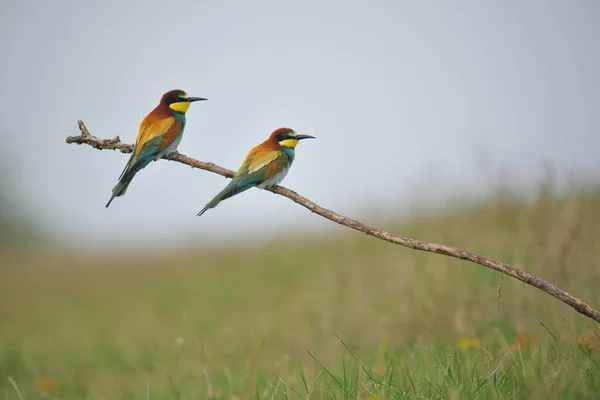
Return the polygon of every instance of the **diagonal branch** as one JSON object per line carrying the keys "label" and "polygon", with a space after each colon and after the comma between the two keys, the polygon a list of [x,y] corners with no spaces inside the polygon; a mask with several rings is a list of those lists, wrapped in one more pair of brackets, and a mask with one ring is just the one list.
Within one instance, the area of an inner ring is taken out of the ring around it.
{"label": "diagonal branch", "polygon": [[[291,190],[281,186],[277,186],[267,190],[288,198],[296,203],[325,218],[339,224],[382,240],[417,250],[435,253],[469,261],[500,272],[535,287],[567,304],[580,313],[600,323],[600,312],[579,299],[560,288],[542,279],[510,265],[472,252],[449,246],[417,240],[393,234],[364,224],[356,220],[351,219],[319,206],[308,199]],[[66,143],[86,144],[98,149],[119,150],[124,153],[131,153],[132,145],[121,142],[118,136],[113,139],[101,139],[91,135],[82,121],[78,121],[81,136],[67,136]],[[197,160],[176,152],[165,159],[179,162],[197,168],[212,172],[230,178],[234,177],[234,172],[214,164]]]}

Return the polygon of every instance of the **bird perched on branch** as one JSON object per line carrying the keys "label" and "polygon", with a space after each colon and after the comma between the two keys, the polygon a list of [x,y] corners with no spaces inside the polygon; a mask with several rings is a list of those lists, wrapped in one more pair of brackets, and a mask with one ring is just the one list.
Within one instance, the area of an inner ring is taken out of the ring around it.
{"label": "bird perched on branch", "polygon": [[143,119],[131,156],[116,185],[112,190],[112,195],[105,207],[109,207],[114,198],[124,195],[134,176],[151,162],[167,156],[176,151],[182,138],[186,122],[185,114],[188,110],[192,102],[206,100],[206,98],[190,97],[183,90],[172,90],[163,95],[158,106]]}
{"label": "bird perched on branch", "polygon": [[308,135],[298,134],[293,130],[289,128],[279,128],[273,132],[267,140],[250,150],[246,158],[231,182],[196,215],[200,216],[209,209],[217,206],[220,202],[255,186],[263,189],[270,188],[280,183],[285,177],[295,157],[295,148],[299,141],[305,139],[315,137]]}

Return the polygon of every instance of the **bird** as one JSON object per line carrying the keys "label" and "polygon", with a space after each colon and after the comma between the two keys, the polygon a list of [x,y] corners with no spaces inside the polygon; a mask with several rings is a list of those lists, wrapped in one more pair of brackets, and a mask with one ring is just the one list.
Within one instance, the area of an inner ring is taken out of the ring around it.
{"label": "bird", "polygon": [[186,123],[185,114],[188,110],[192,102],[208,100],[205,98],[188,96],[183,90],[175,89],[164,94],[159,103],[143,120],[140,126],[137,138],[130,158],[119,178],[118,182],[112,190],[112,195],[105,207],[108,208],[114,198],[125,194],[129,185],[136,174],[151,162],[167,156],[176,151],[181,141]]}
{"label": "bird", "polygon": [[229,184],[207,204],[196,216],[200,216],[208,210],[215,207],[222,201],[247,190],[253,187],[264,189],[272,188],[281,182],[285,177],[295,158],[295,148],[300,140],[311,138],[315,140],[314,136],[296,133],[292,128],[279,128],[274,131],[267,140],[250,150],[241,166]]}

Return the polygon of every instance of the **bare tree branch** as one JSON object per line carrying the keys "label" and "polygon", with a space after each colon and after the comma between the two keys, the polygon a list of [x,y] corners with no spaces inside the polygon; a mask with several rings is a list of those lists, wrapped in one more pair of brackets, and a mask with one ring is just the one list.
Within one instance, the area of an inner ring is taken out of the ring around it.
{"label": "bare tree branch", "polygon": [[[600,312],[579,299],[560,288],[544,280],[510,265],[472,252],[453,247],[413,239],[396,235],[364,224],[356,220],[351,219],[319,206],[308,199],[291,190],[281,186],[277,186],[267,190],[285,197],[315,213],[329,220],[379,239],[413,249],[440,254],[472,262],[500,272],[535,287],[567,304],[580,313],[600,323]],[[100,139],[91,135],[82,121],[78,121],[81,136],[67,136],[66,143],[86,144],[98,149],[119,150],[124,153],[131,153],[132,145],[121,142],[118,136],[113,139]],[[214,164],[196,160],[176,152],[165,159],[179,162],[197,168],[212,172],[230,178],[234,177],[234,172]]]}

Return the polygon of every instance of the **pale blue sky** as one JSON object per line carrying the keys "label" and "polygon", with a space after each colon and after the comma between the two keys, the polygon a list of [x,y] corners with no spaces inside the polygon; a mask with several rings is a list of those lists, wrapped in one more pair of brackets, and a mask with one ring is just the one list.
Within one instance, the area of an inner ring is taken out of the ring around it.
{"label": "pale blue sky", "polygon": [[116,199],[108,210],[103,207],[127,159],[123,154],[64,144],[66,135],[78,134],[76,120],[83,119],[93,134],[134,142],[141,119],[157,104],[163,91],[179,88],[210,101],[194,104],[188,113],[188,123],[180,152],[236,170],[249,149],[264,140],[272,130],[285,125],[318,138],[300,143],[295,163],[283,184],[324,206],[369,221],[384,209],[402,213],[410,204],[442,204],[458,193],[481,194],[504,179],[524,189],[538,181],[544,161],[553,163],[560,175],[600,177],[600,2],[596,1],[357,1],[39,1],[6,2],[0,14],[2,69],[0,76],[0,130],[5,153],[15,158],[11,173],[37,219],[59,239],[88,247],[101,243],[121,243],[125,246],[167,244],[182,241],[237,239],[328,226],[324,221],[286,199],[255,189],[226,201],[200,218],[194,216],[227,182],[222,177],[169,162],[154,163],[137,175],[126,196]]}

